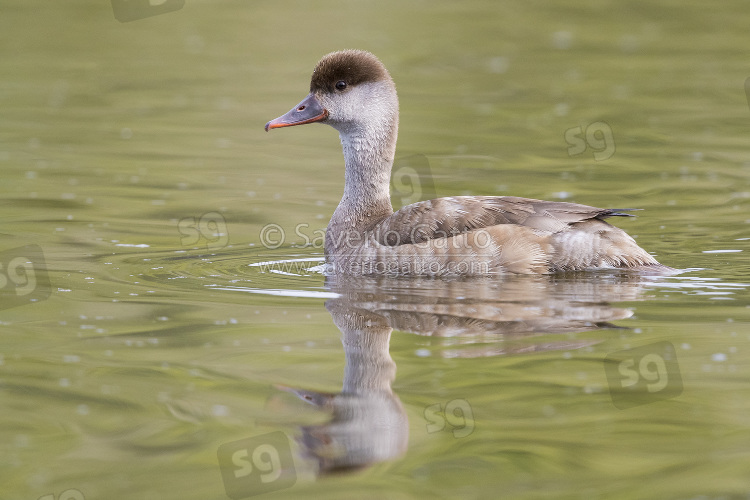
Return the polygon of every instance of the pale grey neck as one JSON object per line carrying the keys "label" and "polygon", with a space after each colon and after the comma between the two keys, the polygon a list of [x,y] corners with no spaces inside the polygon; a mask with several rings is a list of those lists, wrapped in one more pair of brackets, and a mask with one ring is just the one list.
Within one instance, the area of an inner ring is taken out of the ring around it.
{"label": "pale grey neck", "polygon": [[395,153],[398,123],[397,118],[385,119],[380,123],[370,123],[365,127],[339,130],[345,161],[345,183],[344,194],[330,222],[342,222],[346,219],[364,221],[376,217],[383,217],[393,213],[390,198],[390,177]]}

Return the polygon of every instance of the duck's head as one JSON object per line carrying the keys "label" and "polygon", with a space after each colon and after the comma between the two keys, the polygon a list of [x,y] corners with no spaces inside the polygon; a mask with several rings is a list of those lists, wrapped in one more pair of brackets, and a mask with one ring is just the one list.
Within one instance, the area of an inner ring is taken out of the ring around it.
{"label": "duck's head", "polygon": [[384,65],[371,53],[359,50],[345,50],[328,54],[319,61],[313,72],[308,96],[286,114],[268,122],[265,126],[265,130],[317,122],[329,124],[343,135],[366,132],[386,128],[396,129],[398,119],[398,101],[394,84]]}

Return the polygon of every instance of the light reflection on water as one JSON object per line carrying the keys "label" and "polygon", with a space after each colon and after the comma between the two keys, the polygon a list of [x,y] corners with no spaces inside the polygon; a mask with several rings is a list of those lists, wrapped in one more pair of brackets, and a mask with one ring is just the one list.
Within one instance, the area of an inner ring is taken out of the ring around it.
{"label": "light reflection on water", "polygon": [[[299,463],[306,463],[308,474],[319,475],[333,472],[356,471],[386,460],[397,460],[408,453],[409,417],[393,385],[398,367],[388,351],[393,330],[435,339],[439,342],[416,350],[416,356],[456,359],[538,355],[561,350],[571,360],[570,352],[594,346],[612,337],[580,336],[580,332],[606,330],[632,332],[625,321],[632,316],[632,309],[613,306],[612,302],[637,303],[648,299],[652,289],[690,292],[699,287],[725,291],[729,294],[746,289],[746,284],[722,283],[715,279],[692,276],[662,277],[644,276],[633,273],[580,273],[571,276],[506,277],[460,280],[326,277],[325,292],[306,290],[287,290],[238,287],[218,287],[225,291],[277,294],[286,293],[288,297],[326,297],[326,307],[341,334],[346,362],[341,392],[322,392],[299,386],[276,385],[279,389],[293,394],[327,415],[323,423],[300,426],[294,434]],[[440,402],[426,407],[423,415],[411,415],[411,425],[442,430],[447,426],[458,436],[470,436],[477,424],[469,398],[448,400],[452,414]],[[248,265],[267,273],[274,267],[292,262],[312,264],[320,259],[283,259]],[[584,394],[606,393],[604,386],[584,385]],[[254,276],[254,283],[263,282],[262,276]],[[544,412],[557,412],[550,405]],[[285,272],[284,279],[294,277]]]}
{"label": "light reflection on water", "polygon": [[[216,287],[225,291],[306,297],[327,298],[326,307],[341,334],[346,362],[342,392],[334,393],[277,385],[279,389],[293,394],[329,415],[325,423],[301,427],[297,442],[301,459],[313,460],[307,467],[317,474],[355,470],[387,460],[395,460],[408,452],[409,422],[401,401],[391,387],[398,368],[388,352],[392,330],[442,339],[444,346],[434,349],[435,354],[447,358],[470,358],[539,353],[558,350],[568,351],[594,345],[605,339],[557,339],[548,335],[622,328],[611,323],[631,317],[632,310],[611,306],[610,302],[643,300],[643,280],[636,274],[619,273],[599,276],[596,281],[584,275],[577,278],[541,277],[504,277],[460,280],[328,277],[325,286],[328,291],[262,289],[245,287]],[[285,259],[249,264],[251,268],[271,272],[274,266],[311,261],[307,259]],[[466,432],[466,415],[472,411],[468,401],[460,400],[461,431],[471,434],[474,425]],[[455,423],[456,415],[447,411],[440,418]],[[420,356],[432,356],[432,350],[421,349]]]}
{"label": "light reflection on water", "polygon": [[[504,446],[505,434],[485,413],[494,406],[491,395],[541,417],[531,418],[523,435],[511,434],[531,446],[553,430],[539,427],[548,420],[582,426],[592,411],[602,419],[621,422],[613,412],[602,365],[605,354],[647,344],[659,322],[659,304],[676,292],[688,296],[715,293],[742,301],[748,285],[695,275],[698,268],[678,276],[661,277],[615,272],[441,280],[425,279],[325,277],[315,272],[323,257],[290,249],[252,254],[239,247],[208,254],[178,251],[106,255],[109,281],[120,291],[130,290],[131,300],[119,293],[117,300],[136,305],[150,289],[160,294],[150,300],[158,325],[141,333],[110,334],[105,316],[82,320],[81,325],[98,334],[86,341],[94,350],[66,351],[62,362],[91,370],[89,360],[108,358],[115,371],[101,370],[101,394],[74,405],[75,418],[99,418],[121,406],[140,408],[139,398],[123,392],[123,384],[146,388],[154,377],[168,377],[145,409],[135,410],[144,438],[130,430],[115,441],[98,441],[95,446],[109,450],[113,443],[139,443],[147,436],[169,448],[177,438],[170,433],[215,421],[238,426],[226,443],[248,436],[265,436],[268,429],[282,429],[291,444],[298,483],[289,491],[301,494],[314,486],[314,476],[347,471],[363,474],[363,469],[390,462],[411,468],[413,460],[426,460],[419,444],[446,435],[477,448],[477,453],[492,453],[484,446]],[[672,337],[688,392],[697,372],[733,375],[744,352],[736,347],[700,347],[705,340],[686,330]],[[300,301],[300,305],[268,303],[275,310],[255,327],[259,306],[242,299],[247,295]],[[169,412],[174,430],[165,435],[142,414],[155,403]],[[678,404],[662,417],[676,430],[685,426],[679,415],[687,402],[680,396],[653,405]],[[322,309],[322,300],[339,333],[319,319],[310,323],[311,312]],[[78,375],[61,374],[57,392],[81,385]],[[300,404],[281,397],[288,392],[310,404],[313,413],[300,412]],[[206,312],[198,315],[179,305],[188,296]],[[603,449],[622,446],[615,434],[596,445]],[[707,348],[706,360],[696,366],[690,357]],[[108,432],[122,433],[124,422],[117,418]],[[272,272],[296,264],[302,273]],[[284,316],[295,309],[308,312],[306,318]],[[571,412],[569,405],[584,408],[594,403],[595,410]],[[497,408],[500,422],[516,418]],[[284,327],[273,335],[263,331],[275,324]],[[235,391],[252,391],[256,396],[237,398]],[[247,419],[256,421],[255,430],[244,429]],[[544,453],[529,459],[542,465]],[[343,380],[335,367],[344,361]],[[447,451],[453,448],[450,441],[439,440]],[[536,396],[521,403],[528,389]],[[327,374],[322,385],[318,378],[321,368]],[[137,262],[142,262],[139,273],[131,274]],[[189,325],[198,317],[204,325]],[[129,367],[135,361],[144,368]],[[291,362],[297,369],[284,369]]]}

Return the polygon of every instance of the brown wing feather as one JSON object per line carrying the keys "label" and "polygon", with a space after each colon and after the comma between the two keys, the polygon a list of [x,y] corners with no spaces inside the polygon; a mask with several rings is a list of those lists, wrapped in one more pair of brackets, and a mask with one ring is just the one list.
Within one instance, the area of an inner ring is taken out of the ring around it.
{"label": "brown wing feather", "polygon": [[417,203],[404,207],[379,223],[373,229],[373,233],[380,244],[391,246],[418,243],[434,239],[443,238],[482,228],[503,224],[512,224],[552,234],[567,230],[571,224],[591,219],[602,219],[606,217],[629,214],[620,213],[622,209],[603,209],[572,203],[547,201],[515,197],[479,196],[459,196],[436,199]]}

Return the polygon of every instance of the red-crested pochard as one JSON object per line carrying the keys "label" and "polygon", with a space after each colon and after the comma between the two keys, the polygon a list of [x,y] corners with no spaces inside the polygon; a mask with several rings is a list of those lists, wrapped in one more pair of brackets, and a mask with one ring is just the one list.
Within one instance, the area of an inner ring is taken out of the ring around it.
{"label": "red-crested pochard", "polygon": [[478,275],[503,273],[540,274],[565,271],[619,268],[668,273],[672,269],[661,265],[622,230],[603,221],[610,216],[628,216],[622,209],[604,209],[572,203],[546,201],[508,196],[455,196],[414,203],[394,213],[390,199],[390,178],[397,141],[399,106],[395,85],[384,65],[371,53],[358,50],[345,50],[328,54],[321,59],[313,71],[308,96],[288,113],[267,123],[265,130],[317,122],[327,124],[339,131],[345,162],[345,187],[343,196],[328,225],[325,240],[326,261],[333,273],[360,275]]}

